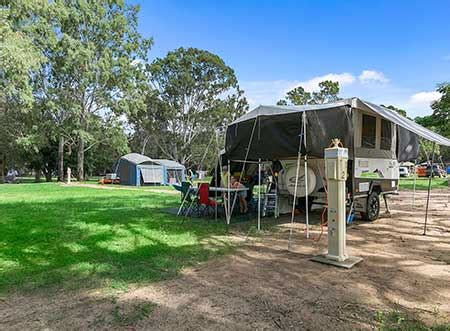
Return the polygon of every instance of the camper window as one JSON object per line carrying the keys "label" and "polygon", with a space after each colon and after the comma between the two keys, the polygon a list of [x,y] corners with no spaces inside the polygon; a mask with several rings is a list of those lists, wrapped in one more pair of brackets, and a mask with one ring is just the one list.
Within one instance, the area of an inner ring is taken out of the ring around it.
{"label": "camper window", "polygon": [[382,118],[381,123],[381,140],[380,149],[385,150],[391,150],[392,133],[391,128],[391,122],[388,121]]}
{"label": "camper window", "polygon": [[362,147],[369,148],[375,148],[376,138],[376,117],[364,114],[363,113],[362,122]]}

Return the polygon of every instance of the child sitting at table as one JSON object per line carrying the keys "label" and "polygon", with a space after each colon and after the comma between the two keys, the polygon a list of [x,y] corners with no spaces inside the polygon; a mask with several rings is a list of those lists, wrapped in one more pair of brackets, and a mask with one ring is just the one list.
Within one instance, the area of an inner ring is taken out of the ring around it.
{"label": "child sitting at table", "polygon": [[230,179],[231,188],[238,189],[243,189],[237,192],[238,199],[239,197],[240,211],[242,213],[247,213],[248,211],[248,205],[246,200],[247,194],[247,192],[244,185],[238,181],[236,179],[233,175]]}

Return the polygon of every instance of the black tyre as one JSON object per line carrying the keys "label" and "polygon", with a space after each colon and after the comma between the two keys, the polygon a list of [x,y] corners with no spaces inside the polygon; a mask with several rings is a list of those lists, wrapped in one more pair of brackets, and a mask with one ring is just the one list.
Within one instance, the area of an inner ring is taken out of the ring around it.
{"label": "black tyre", "polygon": [[380,202],[379,195],[377,192],[373,192],[368,196],[367,200],[366,213],[361,213],[362,218],[369,221],[373,221],[377,219],[379,217],[380,209]]}
{"label": "black tyre", "polygon": [[[298,208],[304,211],[306,211],[306,198],[304,197],[302,198],[298,198]],[[313,200],[315,199],[309,196],[308,199],[308,210],[310,211],[312,210]]]}

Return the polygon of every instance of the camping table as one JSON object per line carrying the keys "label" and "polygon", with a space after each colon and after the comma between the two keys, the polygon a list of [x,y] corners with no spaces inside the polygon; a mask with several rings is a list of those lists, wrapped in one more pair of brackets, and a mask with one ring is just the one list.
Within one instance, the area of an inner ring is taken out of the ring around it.
{"label": "camping table", "polygon": [[217,187],[210,187],[209,190],[213,192],[217,192],[226,193],[226,192],[235,193],[244,191],[248,191],[250,189],[246,187],[240,188],[235,188]]}
{"label": "camping table", "polygon": [[[208,189],[212,192],[222,193],[226,193],[229,192],[231,197],[231,195],[231,194],[235,194],[240,192],[247,191],[250,189],[246,187],[238,188],[216,187],[211,187]],[[231,202],[231,198],[227,200],[229,201],[225,204],[226,208],[225,209],[228,220],[232,218],[231,217],[234,207],[234,201],[232,207],[230,203]]]}
{"label": "camping table", "polygon": [[[249,190],[249,188],[245,187],[241,188],[237,188],[217,187],[209,187],[209,192],[225,193],[229,192],[231,194],[229,195]],[[188,194],[191,193],[195,195],[196,195],[198,191],[198,187],[195,187],[191,186],[188,190]],[[226,213],[229,213],[228,209],[231,209],[231,205],[230,205],[225,208]],[[188,209],[188,214],[191,209],[192,203],[191,204]],[[180,207],[179,211],[180,211],[184,202],[183,201]],[[232,212],[231,210],[230,217],[231,217]]]}

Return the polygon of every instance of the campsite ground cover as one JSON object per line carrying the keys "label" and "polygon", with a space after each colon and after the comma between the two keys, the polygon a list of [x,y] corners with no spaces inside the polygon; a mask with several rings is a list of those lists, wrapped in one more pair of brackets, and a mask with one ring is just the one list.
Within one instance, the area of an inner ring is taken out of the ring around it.
{"label": "campsite ground cover", "polygon": [[130,284],[160,280],[175,276],[181,268],[203,261],[212,256],[226,252],[230,247],[226,241],[206,244],[212,235],[224,234],[224,226],[215,224],[183,224],[179,218],[167,213],[168,208],[175,207],[179,196],[151,190],[101,190],[88,187],[71,186],[52,183],[34,184],[0,185],[0,293],[15,291],[87,287],[104,288],[125,288]]}
{"label": "campsite ground cover", "polygon": [[[391,217],[383,216],[375,222],[356,222],[347,230],[349,254],[362,256],[365,260],[352,270],[343,270],[311,262],[310,258],[326,249],[326,231],[318,241],[320,227],[313,227],[310,240],[305,238],[302,224],[295,224],[292,249],[287,251],[289,220],[283,217],[276,221],[270,218],[263,218],[263,235],[246,240],[247,232],[234,227],[226,237],[221,226],[189,220],[182,224],[164,211],[166,207],[175,206],[178,195],[140,189],[107,188],[42,184],[21,188],[17,186],[0,187],[1,229],[1,262],[12,261],[9,245],[18,251],[17,263],[24,262],[23,267],[12,269],[18,274],[26,272],[26,280],[21,281],[5,272],[8,280],[0,297],[0,329],[200,329],[300,329],[339,330],[379,328],[385,330],[450,330],[450,200],[448,188],[438,188],[432,191],[428,236],[423,236],[423,214],[426,192],[418,191],[416,198],[416,207],[412,208],[412,193],[404,190],[391,199]],[[228,250],[230,237],[241,239],[233,254],[217,256]],[[26,232],[21,236],[12,234],[3,221],[13,222],[16,232]],[[100,265],[85,271],[77,267],[83,262]],[[312,213],[311,222],[320,215],[320,210]],[[53,272],[59,275],[56,281],[48,274]],[[46,225],[42,230],[36,218]],[[202,245],[203,240],[210,240],[210,245]],[[122,291],[104,291],[118,287]],[[67,255],[66,244],[72,248]],[[73,259],[63,263],[67,256]],[[88,248],[89,254],[80,247]],[[40,263],[45,258],[48,264]]]}
{"label": "campsite ground cover", "polygon": [[[450,177],[446,178],[437,178],[437,177],[432,179],[431,186],[432,189],[449,187],[449,183]],[[399,185],[400,189],[403,190],[412,190],[414,186],[414,179],[412,178],[400,178]],[[429,180],[430,179],[421,177],[416,179],[416,189],[419,190],[428,190]]]}

